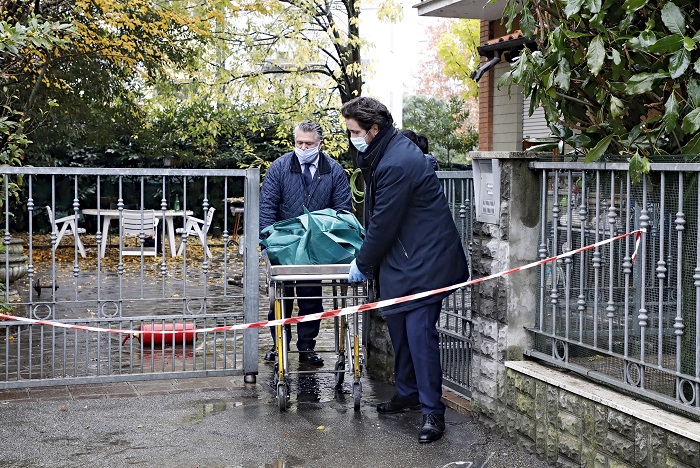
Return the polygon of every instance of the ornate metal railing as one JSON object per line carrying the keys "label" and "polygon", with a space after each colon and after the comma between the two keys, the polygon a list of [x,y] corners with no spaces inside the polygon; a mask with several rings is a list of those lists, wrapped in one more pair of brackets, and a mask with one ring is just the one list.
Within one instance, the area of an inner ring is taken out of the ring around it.
{"label": "ornate metal railing", "polygon": [[652,164],[651,172],[638,183],[632,183],[627,164],[598,164],[537,162],[529,166],[541,172],[541,240],[538,250],[539,258],[543,259],[636,229],[646,229],[640,241],[638,256],[633,258],[635,242],[633,237],[542,265],[540,269],[538,316],[532,330],[536,341],[530,355],[584,374],[589,377],[687,413],[700,416],[700,260],[700,250],[698,164]]}

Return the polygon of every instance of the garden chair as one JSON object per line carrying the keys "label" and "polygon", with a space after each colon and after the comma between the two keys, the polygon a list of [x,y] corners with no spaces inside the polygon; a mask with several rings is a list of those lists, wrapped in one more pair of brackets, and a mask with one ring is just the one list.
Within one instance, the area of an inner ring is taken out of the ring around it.
{"label": "garden chair", "polygon": [[[207,212],[205,217],[206,221],[195,217],[188,217],[184,228],[177,228],[176,233],[185,237],[190,237],[197,236],[202,246],[206,245],[205,240],[212,222],[215,209],[214,207],[210,207]],[[178,257],[183,253],[185,244],[184,239],[180,244],[177,254]],[[206,248],[208,257],[212,259],[212,254],[208,244]]]}
{"label": "garden chair", "polygon": [[80,234],[85,234],[86,230],[83,228],[76,228],[75,216],[73,215],[68,216],[57,219],[54,219],[54,215],[50,206],[45,206],[51,225],[51,232],[54,233],[58,230],[58,234],[56,238],[55,244],[53,244],[52,249],[55,250],[58,246],[65,235],[74,236],[75,238],[75,242],[82,257],[85,258],[86,254],[84,246],[80,238]]}
{"label": "garden chair", "polygon": [[[142,255],[157,256],[158,250],[157,226],[159,220],[154,210],[125,210],[122,211],[121,223],[122,247],[122,255],[138,256]],[[130,246],[124,245],[127,238],[137,238],[139,241],[136,246]],[[145,242],[145,238],[152,238],[154,242],[152,246]],[[142,235],[144,239],[143,247],[140,241]]]}

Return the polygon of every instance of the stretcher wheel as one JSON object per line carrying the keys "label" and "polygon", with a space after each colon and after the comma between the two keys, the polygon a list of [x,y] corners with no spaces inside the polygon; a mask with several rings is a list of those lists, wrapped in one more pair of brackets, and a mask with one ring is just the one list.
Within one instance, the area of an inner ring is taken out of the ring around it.
{"label": "stretcher wheel", "polygon": [[344,381],[345,371],[345,361],[344,356],[341,356],[337,362],[335,366],[335,379],[336,387],[341,387]]}
{"label": "stretcher wheel", "polygon": [[284,382],[280,382],[277,386],[277,395],[278,403],[280,411],[285,411],[287,407],[287,401],[289,397],[289,392],[287,386]]}
{"label": "stretcher wheel", "polygon": [[362,391],[361,384],[360,382],[355,382],[353,385],[352,392],[354,403],[354,411],[358,411],[360,410],[361,398]]}

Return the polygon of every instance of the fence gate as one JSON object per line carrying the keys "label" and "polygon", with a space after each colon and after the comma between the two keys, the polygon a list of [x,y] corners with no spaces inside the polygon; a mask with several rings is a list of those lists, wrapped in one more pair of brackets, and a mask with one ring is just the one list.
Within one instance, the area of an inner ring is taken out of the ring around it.
{"label": "fence gate", "polygon": [[[258,205],[260,172],[256,169],[236,170],[20,168],[4,167],[0,169],[3,233],[0,249],[0,282],[3,313],[53,322],[59,326],[21,323],[0,319],[0,389],[65,384],[245,374],[246,380],[254,383],[258,368],[258,330],[239,331],[228,326],[259,320]],[[148,335],[148,331],[166,330],[166,334]],[[128,218],[131,236],[126,236]],[[203,332],[216,327],[225,327],[216,331]]]}
{"label": "fence gate", "polygon": [[[438,324],[443,374],[443,384],[466,396],[471,396],[471,383],[470,374],[472,355],[472,344],[471,287],[466,287],[458,290],[443,301],[442,313]],[[441,181],[471,268],[471,252],[473,237],[473,194],[474,190],[472,171],[461,171],[457,172],[437,172]]]}

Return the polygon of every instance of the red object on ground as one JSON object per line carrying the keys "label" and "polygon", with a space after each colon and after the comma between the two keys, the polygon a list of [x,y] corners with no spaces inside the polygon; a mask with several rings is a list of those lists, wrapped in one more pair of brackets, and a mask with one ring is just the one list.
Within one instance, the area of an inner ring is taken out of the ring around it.
{"label": "red object on ground", "polygon": [[175,344],[192,343],[195,339],[195,327],[193,323],[176,323],[174,324],[144,324],[139,327],[138,332],[134,334],[144,346],[150,346],[152,342],[156,345],[167,344]]}

